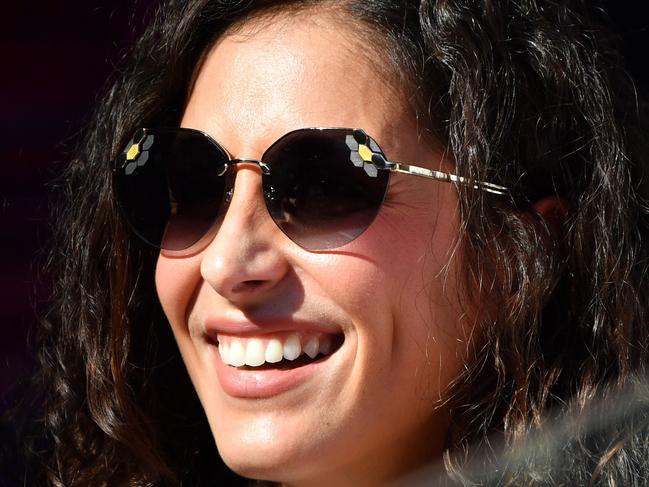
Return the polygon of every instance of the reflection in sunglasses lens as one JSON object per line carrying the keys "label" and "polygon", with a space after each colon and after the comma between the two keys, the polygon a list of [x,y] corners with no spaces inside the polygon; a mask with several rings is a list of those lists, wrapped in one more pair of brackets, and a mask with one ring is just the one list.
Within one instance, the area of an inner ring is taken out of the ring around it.
{"label": "reflection in sunglasses lens", "polygon": [[136,151],[135,169],[126,170],[120,169],[116,183],[116,189],[129,223],[137,234],[149,244],[169,250],[185,250],[199,240],[212,228],[219,213],[225,186],[225,178],[219,175],[228,159],[228,155],[199,132],[187,130],[160,130],[147,132],[154,142]]}
{"label": "reflection in sunglasses lens", "polygon": [[298,131],[287,135],[272,147],[265,156],[266,161],[271,167],[271,174],[264,179],[264,191],[271,216],[286,235],[304,248],[315,250],[325,250],[335,248],[350,242],[358,236],[371,224],[381,205],[390,174],[382,170],[374,177],[368,176],[363,167],[354,166],[350,158],[350,148],[344,143],[348,130],[325,130],[320,131]]}
{"label": "reflection in sunglasses lens", "polygon": [[191,133],[177,136],[168,151],[164,165],[167,169],[168,195],[170,213],[161,246],[168,250],[181,250],[186,249],[201,239],[215,223],[219,214],[225,190],[225,177],[219,175],[224,164],[229,158],[205,137],[198,134]]}

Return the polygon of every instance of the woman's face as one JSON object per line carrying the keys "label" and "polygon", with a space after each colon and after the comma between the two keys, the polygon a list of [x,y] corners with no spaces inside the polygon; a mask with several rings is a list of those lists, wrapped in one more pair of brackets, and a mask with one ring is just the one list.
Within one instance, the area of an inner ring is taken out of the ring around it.
{"label": "woman's face", "polygon": [[[439,406],[449,382],[458,374],[466,354],[469,321],[461,309],[456,275],[459,264],[457,199],[453,185],[405,175],[393,176],[385,203],[370,228],[353,242],[331,251],[308,252],[291,241],[275,226],[264,205],[259,167],[242,164],[238,166],[232,199],[218,232],[200,251],[181,257],[160,253],[156,273],[157,291],[222,456],[229,466],[245,476],[291,483],[376,484],[440,454],[448,426],[447,412]],[[258,158],[278,138],[291,130],[307,127],[359,127],[375,138],[391,159],[436,169],[449,169],[439,153],[418,136],[416,120],[401,91],[391,88],[381,61],[350,29],[329,17],[302,13],[297,17],[262,18],[224,36],[209,50],[199,71],[181,125],[206,131],[236,158]],[[253,364],[268,359],[262,366],[236,366],[248,350]],[[318,356],[287,360],[301,348]],[[226,364],[216,345],[228,346]]]}

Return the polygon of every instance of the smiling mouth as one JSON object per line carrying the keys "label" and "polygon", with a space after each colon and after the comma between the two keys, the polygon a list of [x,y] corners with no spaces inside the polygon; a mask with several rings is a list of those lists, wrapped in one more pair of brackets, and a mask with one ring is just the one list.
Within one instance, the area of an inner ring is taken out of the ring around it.
{"label": "smiling mouth", "polygon": [[321,333],[291,332],[292,333],[275,334],[264,336],[247,337],[219,334],[216,341],[211,340],[211,344],[217,346],[221,361],[226,365],[244,370],[261,370],[276,369],[283,370],[292,369],[324,360],[340,348],[344,340],[344,336]]}

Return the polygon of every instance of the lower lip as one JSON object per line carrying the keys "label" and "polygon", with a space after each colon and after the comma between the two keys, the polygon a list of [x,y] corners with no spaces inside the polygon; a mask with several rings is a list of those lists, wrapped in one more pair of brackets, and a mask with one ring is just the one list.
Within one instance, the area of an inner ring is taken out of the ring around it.
{"label": "lower lip", "polygon": [[224,364],[216,346],[209,344],[210,352],[214,361],[218,379],[224,392],[230,396],[240,398],[255,399],[272,397],[297,388],[306,382],[322,368],[331,356],[331,354],[318,360],[296,368],[283,370],[275,369],[256,370],[252,369],[242,369]]}

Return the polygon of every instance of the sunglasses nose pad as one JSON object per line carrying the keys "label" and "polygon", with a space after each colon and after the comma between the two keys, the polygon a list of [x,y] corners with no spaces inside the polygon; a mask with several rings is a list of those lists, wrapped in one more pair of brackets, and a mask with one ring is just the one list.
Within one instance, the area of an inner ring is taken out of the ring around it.
{"label": "sunglasses nose pad", "polygon": [[231,188],[225,192],[224,203],[227,205],[229,205],[232,200],[233,196],[234,189],[232,188]]}

